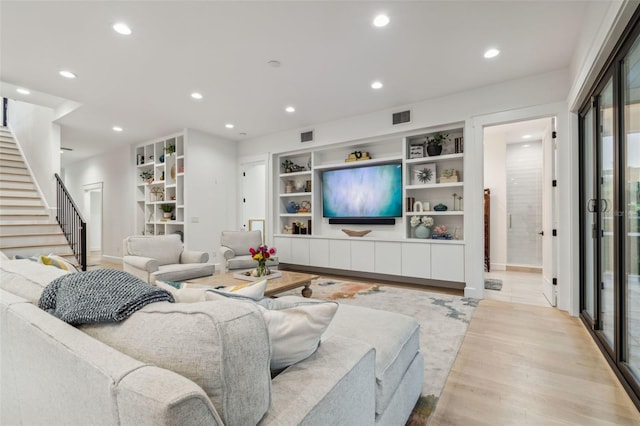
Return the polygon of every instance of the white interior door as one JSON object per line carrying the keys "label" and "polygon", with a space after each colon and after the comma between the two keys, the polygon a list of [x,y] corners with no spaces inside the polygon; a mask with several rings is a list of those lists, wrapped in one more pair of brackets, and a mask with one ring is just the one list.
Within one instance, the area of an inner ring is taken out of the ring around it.
{"label": "white interior door", "polygon": [[267,186],[266,166],[264,161],[242,164],[240,170],[241,170],[242,206],[242,220],[241,229],[249,230],[249,220],[265,220],[266,216],[266,200]]}
{"label": "white interior door", "polygon": [[88,184],[83,186],[84,196],[83,217],[87,224],[87,246],[89,254],[99,254],[102,250],[102,236],[103,220],[102,216],[103,210],[102,200],[103,182]]}

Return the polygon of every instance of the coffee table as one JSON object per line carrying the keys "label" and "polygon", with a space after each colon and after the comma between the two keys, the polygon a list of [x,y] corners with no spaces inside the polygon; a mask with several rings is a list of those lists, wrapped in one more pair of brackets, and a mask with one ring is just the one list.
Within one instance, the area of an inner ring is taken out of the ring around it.
{"label": "coffee table", "polygon": [[[299,287],[303,287],[301,292],[303,297],[308,298],[312,296],[312,291],[309,287],[312,280],[319,276],[311,274],[278,270],[281,274],[280,278],[268,279],[264,295],[267,297],[271,297],[288,290]],[[185,281],[186,288],[204,287],[232,286],[242,284],[247,284],[246,280],[239,279],[234,277],[234,274],[240,271],[235,271],[224,274],[209,276]]]}

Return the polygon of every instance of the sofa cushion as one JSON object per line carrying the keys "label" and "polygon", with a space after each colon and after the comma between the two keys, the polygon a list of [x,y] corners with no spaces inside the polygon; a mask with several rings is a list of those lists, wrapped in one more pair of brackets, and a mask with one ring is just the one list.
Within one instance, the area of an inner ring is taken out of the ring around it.
{"label": "sofa cushion", "polygon": [[270,401],[269,342],[266,324],[260,310],[253,304],[227,300],[210,302],[173,304],[161,302],[148,305],[121,323],[82,325],[81,329],[95,338],[134,358],[181,374],[199,385],[209,397],[226,424],[232,425],[257,424],[268,409]]}
{"label": "sofa cushion", "polygon": [[336,334],[341,336],[360,340],[369,344],[376,349],[376,413],[380,414],[384,412],[403,377],[419,350],[419,325],[415,319],[401,314],[345,304],[341,304],[340,308],[325,333],[323,338]]}
{"label": "sofa cushion", "polygon": [[182,264],[176,263],[174,264],[161,264],[158,271],[152,273],[151,276],[157,280],[168,281],[182,281],[195,278],[212,275],[214,273],[215,265],[206,263],[200,263]]}
{"label": "sofa cushion", "polygon": [[[181,283],[176,283],[177,287],[169,283],[161,281],[156,281],[155,285],[164,289],[171,293],[177,303],[189,303],[202,302],[210,300],[217,300],[221,299],[221,295],[216,293],[226,293],[250,298],[254,300],[258,300],[263,298],[267,280],[259,280],[261,281],[249,282],[245,285],[229,287],[218,289],[212,289],[209,287],[188,287]],[[214,293],[209,293],[210,289]]]}
{"label": "sofa cushion", "polygon": [[250,231],[246,232],[230,231],[223,231],[221,234],[220,244],[233,250],[235,256],[248,255],[250,248],[256,248],[263,243],[262,242],[261,231]]}
{"label": "sofa cushion", "polygon": [[[249,269],[257,267],[257,262],[249,255],[241,255],[227,260],[227,267],[229,270],[236,269]],[[270,266],[269,264],[266,265]]]}
{"label": "sofa cushion", "polygon": [[53,280],[69,273],[69,272],[53,267],[49,267],[27,259],[22,259],[18,260],[0,260],[0,288],[26,299],[32,303],[37,305],[45,287]]}
{"label": "sofa cushion", "polygon": [[[180,256],[183,250],[183,245],[178,234],[162,236],[134,236],[127,239],[127,254],[136,256],[152,258],[157,260],[159,265],[180,264]],[[169,277],[165,279],[171,280]]]}

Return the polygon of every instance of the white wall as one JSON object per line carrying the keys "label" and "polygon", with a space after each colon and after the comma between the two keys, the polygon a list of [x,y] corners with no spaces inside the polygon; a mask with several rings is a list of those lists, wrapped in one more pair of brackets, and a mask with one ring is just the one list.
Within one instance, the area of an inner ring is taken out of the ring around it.
{"label": "white wall", "polygon": [[134,228],[133,202],[134,198],[133,183],[135,177],[131,151],[126,147],[122,147],[69,165],[65,169],[65,183],[71,195],[81,211],[87,211],[84,202],[84,185],[100,182],[103,182],[103,233],[102,238],[103,256],[122,257],[122,242],[125,237],[133,234]]}
{"label": "white wall", "polygon": [[19,144],[32,173],[48,207],[52,208],[56,207],[56,182],[53,174],[60,172],[60,129],[58,125],[53,123],[55,113],[53,109],[9,99],[8,114],[8,124]]}
{"label": "white wall", "polygon": [[192,250],[207,251],[210,255],[210,261],[217,259],[221,232],[225,230],[235,230],[239,227],[237,219],[237,166],[236,143],[209,135],[192,129],[187,129],[185,156],[185,203],[188,215],[185,227],[185,243],[188,249]]}
{"label": "white wall", "polygon": [[506,138],[504,134],[488,136],[485,131],[484,148],[484,187],[491,189],[490,206],[490,262],[491,270],[505,270],[507,261],[507,214],[506,165]]}

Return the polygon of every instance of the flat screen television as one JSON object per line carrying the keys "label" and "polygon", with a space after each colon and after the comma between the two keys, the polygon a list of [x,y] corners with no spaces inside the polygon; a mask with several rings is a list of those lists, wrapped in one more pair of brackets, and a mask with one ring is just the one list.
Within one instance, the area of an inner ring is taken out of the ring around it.
{"label": "flat screen television", "polygon": [[395,219],[383,220],[402,216],[402,164],[380,164],[323,171],[322,176],[322,198],[323,216],[330,219],[330,223],[347,223],[380,224],[395,223]]}

